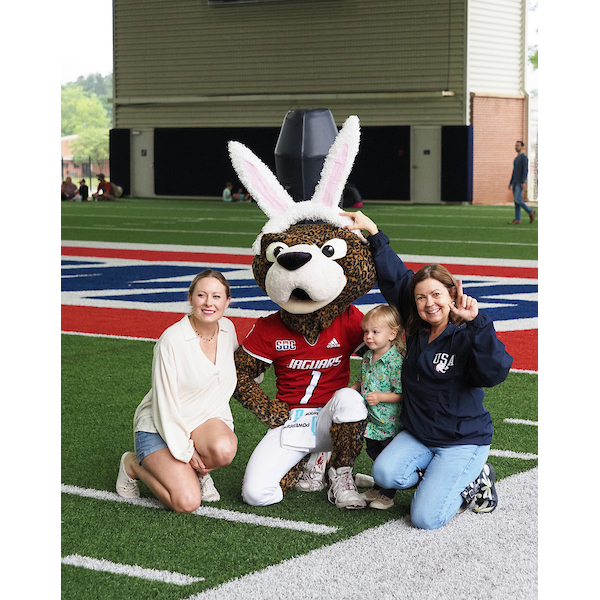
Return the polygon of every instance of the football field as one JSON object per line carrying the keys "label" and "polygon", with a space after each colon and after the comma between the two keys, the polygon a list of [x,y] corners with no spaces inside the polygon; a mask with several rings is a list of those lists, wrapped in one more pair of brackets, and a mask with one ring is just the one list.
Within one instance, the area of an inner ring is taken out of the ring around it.
{"label": "football field", "polygon": [[[309,494],[291,491],[279,505],[257,508],[243,504],[240,495],[242,477],[250,454],[267,428],[233,399],[231,403],[239,448],[232,465],[213,474],[222,500],[202,505],[194,514],[184,515],[167,512],[142,484],[142,498],[126,502],[116,494],[115,483],[121,454],[133,448],[132,420],[135,409],[149,388],[153,344],[160,334],[186,312],[186,290],[194,274],[208,267],[221,269],[232,285],[232,303],[228,310],[241,342],[256,318],[278,310],[252,278],[250,246],[266,219],[256,205],[212,201],[124,199],[114,203],[62,203],[62,399],[61,403],[62,597],[67,599],[308,598],[362,598],[379,585],[381,598],[535,598],[537,586],[537,344],[538,324],[537,223],[510,228],[511,207],[421,206],[366,203],[363,209],[388,234],[394,248],[413,270],[428,262],[442,262],[462,281],[465,289],[494,320],[498,334],[513,357],[513,369],[505,382],[486,392],[486,404],[495,425],[490,459],[499,480],[500,507],[490,515],[463,514],[438,531],[424,532],[412,528],[407,515],[413,490],[399,491],[392,510],[340,511],[327,501],[326,491]],[[355,303],[363,311],[384,301],[377,288]],[[354,470],[370,474],[371,462],[363,450]],[[270,369],[262,385],[268,394],[275,394],[274,377]],[[471,584],[464,579],[476,576],[477,595],[464,594]],[[525,507],[521,503],[523,488],[534,494]],[[353,376],[360,365],[353,360]]]}

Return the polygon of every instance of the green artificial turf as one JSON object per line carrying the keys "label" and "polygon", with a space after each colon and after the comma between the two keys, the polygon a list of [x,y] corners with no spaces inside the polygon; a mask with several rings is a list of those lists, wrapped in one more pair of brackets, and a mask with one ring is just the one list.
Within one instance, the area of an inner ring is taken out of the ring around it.
{"label": "green artificial turf", "polygon": [[[171,584],[67,565],[62,566],[62,598],[67,599],[138,600],[187,598],[219,584],[341,540],[408,514],[413,490],[399,490],[392,510],[340,511],[327,500],[326,491],[308,494],[291,490],[280,504],[269,507],[251,507],[241,502],[241,484],[248,457],[267,429],[265,425],[233,399],[231,403],[239,446],[233,464],[213,474],[222,499],[210,506],[250,515],[259,515],[338,527],[335,533],[319,534],[191,515],[62,493],[62,556],[77,554],[119,563],[202,577],[206,580],[182,587]],[[64,334],[62,338],[62,426],[61,481],[64,485],[114,493],[121,453],[133,449],[132,421],[135,409],[150,387],[153,342]],[[226,204],[216,200],[143,200],[121,199],[113,203],[62,203],[62,240],[77,240],[249,248],[267,219],[255,204]],[[509,226],[513,206],[425,206],[366,202],[363,211],[377,222],[399,254],[537,260],[537,220],[531,225]],[[489,457],[499,479],[536,466],[538,460],[522,457],[537,454],[537,425],[506,423],[505,418],[537,422],[537,374],[511,373],[503,384],[486,391],[485,405],[492,415],[494,426],[492,449],[510,455]],[[355,472],[369,473],[372,462],[363,450],[356,462]],[[272,396],[275,392],[273,370],[268,370],[262,387]],[[141,483],[141,496],[151,499],[152,493]],[[359,361],[352,361],[352,381],[359,369]]]}
{"label": "green artificial turf", "polygon": [[[249,248],[266,221],[266,217],[255,203],[224,203],[219,200],[154,200],[120,199],[116,202],[62,203],[62,240],[81,240],[238,247]],[[513,206],[473,206],[469,205],[439,206],[365,202],[362,211],[373,219],[390,238],[392,246],[400,253],[442,256],[463,256],[489,258],[537,259],[537,240],[538,222],[516,226],[507,225],[513,217]]]}

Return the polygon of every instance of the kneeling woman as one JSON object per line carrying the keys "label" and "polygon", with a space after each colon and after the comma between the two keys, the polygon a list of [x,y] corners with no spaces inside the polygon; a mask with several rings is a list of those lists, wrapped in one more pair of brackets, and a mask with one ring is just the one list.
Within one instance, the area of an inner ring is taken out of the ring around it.
{"label": "kneeling woman", "polygon": [[424,529],[436,529],[448,522],[467,501],[475,512],[492,512],[498,504],[493,467],[487,463],[493,431],[491,416],[483,405],[484,387],[492,387],[504,381],[510,370],[512,358],[498,339],[491,318],[480,312],[476,299],[463,293],[462,285],[440,264],[425,265],[416,274],[408,269],[389,244],[389,239],[370,218],[359,211],[345,214],[355,220],[352,229],[363,229],[369,233],[369,242],[376,266],[379,287],[386,301],[398,309],[406,325],[407,351],[402,370],[403,402],[401,420],[404,428],[374,461],[372,474],[377,484],[387,489],[405,489],[417,486],[411,505],[411,518],[414,526]]}
{"label": "kneeling woman", "polygon": [[209,472],[230,465],[237,451],[237,438],[233,432],[233,421],[229,403],[237,381],[233,355],[238,345],[234,324],[222,315],[230,302],[230,287],[224,276],[216,270],[205,270],[194,278],[187,293],[192,312],[167,329],[155,344],[152,368],[152,387],[135,411],[134,424],[136,454],[129,452],[122,455],[116,489],[123,498],[140,496],[137,479],[143,481],[161,502],[175,512],[193,512],[203,501],[217,501],[220,497]]}

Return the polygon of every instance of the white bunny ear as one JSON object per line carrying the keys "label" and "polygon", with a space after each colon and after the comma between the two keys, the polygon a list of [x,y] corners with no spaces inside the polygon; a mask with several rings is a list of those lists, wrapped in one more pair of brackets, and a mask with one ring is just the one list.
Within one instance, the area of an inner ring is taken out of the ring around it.
{"label": "white bunny ear", "polygon": [[357,116],[351,115],[345,122],[329,152],[325,160],[319,183],[311,200],[315,203],[333,208],[338,206],[343,190],[348,178],[359,148],[360,134],[359,120]]}
{"label": "white bunny ear", "polygon": [[281,215],[294,205],[294,201],[279,182],[271,171],[256,155],[240,142],[230,141],[228,147],[232,164],[241,181],[245,187],[264,213],[270,218]]}

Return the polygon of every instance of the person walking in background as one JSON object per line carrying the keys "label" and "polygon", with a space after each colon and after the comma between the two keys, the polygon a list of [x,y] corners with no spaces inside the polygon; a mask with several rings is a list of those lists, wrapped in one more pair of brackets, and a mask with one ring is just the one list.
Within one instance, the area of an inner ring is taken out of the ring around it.
{"label": "person walking in background", "polygon": [[232,322],[223,316],[230,302],[230,287],[224,276],[218,271],[207,269],[195,277],[187,292],[192,312],[165,330],[154,347],[151,388],[137,408],[134,415],[135,453],[126,452],[122,455],[116,485],[117,493],[123,497],[132,498],[140,496],[137,480],[141,480],[165,506],[176,512],[194,512],[202,502],[218,501],[220,497],[209,472],[229,465],[237,453],[237,438],[233,431],[233,420],[229,402],[237,383],[234,353],[238,346],[235,328]]}
{"label": "person walking in background", "polygon": [[[402,396],[401,372],[405,345],[402,337],[403,331],[401,318],[396,308],[388,305],[379,305],[369,311],[362,320],[363,340],[369,349],[364,353],[362,360],[360,378],[350,387],[360,392],[365,400],[369,415],[365,435],[367,454],[372,460],[376,459],[402,428],[400,417]],[[385,489],[375,483],[372,488],[361,494],[362,498],[374,509],[385,510],[393,506],[396,489]]]}
{"label": "person walking in background", "polygon": [[414,274],[390,246],[389,239],[369,217],[359,211],[341,214],[354,220],[347,228],[365,230],[376,267],[378,285],[386,301],[397,308],[406,326],[406,355],[402,367],[402,429],[373,462],[372,474],[376,483],[385,488],[406,489],[417,486],[410,508],[412,524],[421,529],[437,529],[445,524],[466,504],[475,512],[492,512],[498,505],[494,468],[487,463],[493,431],[491,415],[483,405],[484,387],[494,387],[507,378],[513,360],[498,337],[491,318],[479,311],[477,300],[463,293],[462,285],[440,264],[428,264]]}
{"label": "person walking in background", "polygon": [[515,208],[515,219],[508,224],[515,225],[521,223],[521,209],[525,210],[529,216],[529,222],[532,223],[535,217],[535,211],[526,205],[522,197],[526,183],[528,171],[528,158],[525,152],[524,142],[518,140],[515,144],[515,149],[517,156],[514,161],[512,174],[508,189],[512,190]]}

